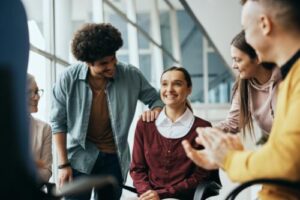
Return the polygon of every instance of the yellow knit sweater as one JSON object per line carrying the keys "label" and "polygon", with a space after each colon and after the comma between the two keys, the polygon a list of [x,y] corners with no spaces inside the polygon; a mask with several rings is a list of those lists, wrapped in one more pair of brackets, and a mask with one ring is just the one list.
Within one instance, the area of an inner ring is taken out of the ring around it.
{"label": "yellow knit sweater", "polygon": [[[268,142],[263,147],[256,151],[232,151],[226,156],[224,164],[224,169],[233,181],[241,182],[261,178],[281,178],[293,181],[300,181],[300,59],[298,58],[283,81],[280,83],[275,117]],[[294,191],[290,191],[286,189],[268,185],[264,185],[262,190],[259,195],[262,200],[293,200],[300,199],[300,187],[298,192]]]}

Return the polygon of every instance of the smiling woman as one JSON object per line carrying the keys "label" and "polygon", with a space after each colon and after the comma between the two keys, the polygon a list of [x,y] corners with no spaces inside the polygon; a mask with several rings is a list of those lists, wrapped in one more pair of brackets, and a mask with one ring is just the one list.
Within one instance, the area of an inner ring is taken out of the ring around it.
{"label": "smiling woman", "polygon": [[227,119],[214,126],[226,132],[236,133],[240,131],[245,135],[248,130],[253,137],[253,124],[252,120],[254,119],[262,130],[263,136],[259,142],[264,142],[270,132],[273,122],[276,97],[275,93],[279,82],[280,82],[280,71],[275,65],[268,63],[260,63],[259,59],[254,49],[246,42],[244,30],[242,31],[232,40],[231,47],[231,54],[233,61],[232,68],[238,70],[239,74],[233,90],[234,91],[231,108],[227,117]]}
{"label": "smiling woman", "polygon": [[[38,175],[42,182],[48,182],[52,174],[52,140],[51,129],[49,125],[41,120],[37,119],[30,115],[31,129],[30,128],[31,147],[33,155],[38,171]],[[38,88],[37,84],[34,78],[31,74],[27,74],[28,96],[28,105],[30,113],[34,113],[38,112],[38,105],[40,98],[43,94],[43,90]]]}
{"label": "smiling woman", "polygon": [[211,126],[209,122],[194,116],[188,102],[187,97],[191,94],[192,88],[191,78],[188,72],[183,68],[175,67],[171,67],[164,72],[161,77],[161,87],[160,94],[165,106],[155,122],[144,122],[140,120],[137,125],[134,142],[132,161],[130,170],[130,174],[139,196],[141,200],[152,199],[156,200],[166,198],[175,198],[188,200],[193,198],[194,191],[198,184],[209,179],[211,172],[198,167],[188,159],[184,152],[181,142],[184,140],[188,140],[194,148],[201,149],[201,145],[196,144],[195,139],[197,135],[196,131],[196,127],[207,127]]}

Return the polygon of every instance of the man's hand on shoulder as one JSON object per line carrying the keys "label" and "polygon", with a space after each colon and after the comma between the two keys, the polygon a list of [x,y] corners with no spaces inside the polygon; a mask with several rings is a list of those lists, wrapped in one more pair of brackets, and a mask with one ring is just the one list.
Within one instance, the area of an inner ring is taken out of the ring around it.
{"label": "man's hand on shoulder", "polygon": [[162,109],[163,108],[157,107],[153,108],[155,109],[144,111],[146,112],[143,112],[142,116],[142,120],[145,122],[151,122],[155,120],[158,116]]}

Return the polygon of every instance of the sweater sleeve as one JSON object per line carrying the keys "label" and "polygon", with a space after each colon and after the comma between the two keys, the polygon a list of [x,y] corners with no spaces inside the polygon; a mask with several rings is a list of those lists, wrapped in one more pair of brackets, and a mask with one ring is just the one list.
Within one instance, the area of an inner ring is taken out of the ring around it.
{"label": "sweater sleeve", "polygon": [[162,198],[167,198],[171,196],[176,196],[181,194],[184,192],[190,191],[194,189],[198,186],[198,184],[205,180],[209,177],[211,172],[198,167],[195,167],[194,171],[193,172],[190,176],[179,182],[175,185],[171,186],[158,190],[157,191],[161,199]]}
{"label": "sweater sleeve", "polygon": [[226,132],[236,133],[239,132],[239,122],[240,110],[239,112],[240,106],[240,102],[238,92],[235,92],[232,100],[231,107],[226,119],[214,125],[215,128],[218,128]]}
{"label": "sweater sleeve", "polygon": [[[299,152],[300,140],[300,129],[299,122],[300,114],[299,110],[300,106],[300,89],[299,85],[294,94],[288,93],[293,96],[285,104],[287,105],[279,105],[277,112],[270,137],[267,143],[258,150],[256,151],[233,151],[228,154],[225,159],[224,166],[225,170],[233,181],[241,182],[259,178],[281,178],[291,180],[300,180],[300,176],[299,172],[300,166],[300,156]],[[287,101],[285,98],[281,101]]]}
{"label": "sweater sleeve", "polygon": [[44,181],[49,181],[50,178],[52,174],[52,136],[50,126],[47,124],[43,131],[43,146],[41,150],[42,150],[40,156],[41,154],[41,159],[45,165],[41,168],[39,168],[39,173],[41,177]]}
{"label": "sweater sleeve", "polygon": [[131,166],[130,167],[130,174],[133,180],[133,183],[139,195],[151,189],[151,187],[149,183],[148,170],[149,170],[146,162],[144,146],[144,139],[143,134],[146,129],[143,125],[143,123],[140,119],[137,125],[135,133],[133,149]]}

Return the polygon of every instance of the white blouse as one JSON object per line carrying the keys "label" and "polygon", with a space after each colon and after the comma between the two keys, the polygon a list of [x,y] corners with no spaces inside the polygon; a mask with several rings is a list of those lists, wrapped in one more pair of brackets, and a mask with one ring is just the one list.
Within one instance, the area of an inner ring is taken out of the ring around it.
{"label": "white blouse", "polygon": [[187,108],[185,112],[174,122],[173,122],[169,119],[165,113],[165,107],[160,113],[156,121],[155,120],[155,124],[158,130],[161,135],[167,138],[177,139],[185,136],[190,130],[194,122],[195,118],[193,114],[190,109]]}

